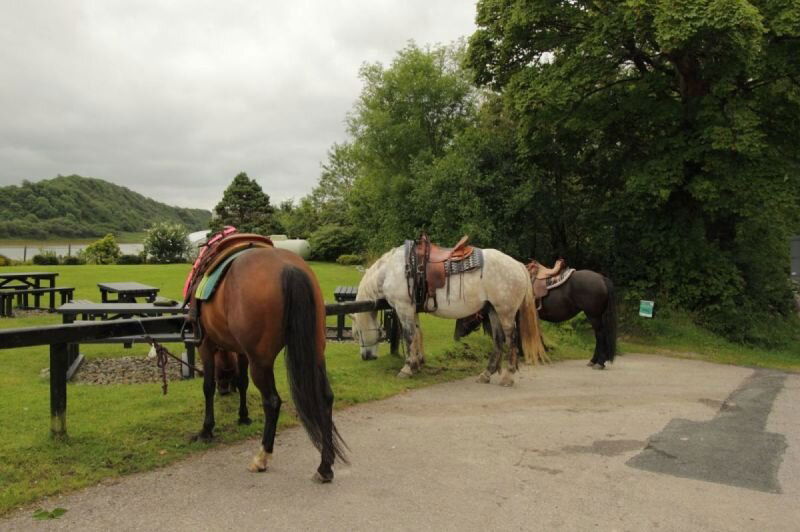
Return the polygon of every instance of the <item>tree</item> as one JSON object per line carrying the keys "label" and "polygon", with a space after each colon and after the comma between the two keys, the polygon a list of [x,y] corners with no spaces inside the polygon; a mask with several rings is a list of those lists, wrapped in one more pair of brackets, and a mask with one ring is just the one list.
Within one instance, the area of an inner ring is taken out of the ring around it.
{"label": "tree", "polygon": [[[800,13],[797,3],[777,0],[635,0],[627,2],[553,2],[545,0],[479,0],[476,20],[478,29],[471,37],[467,60],[479,84],[502,94],[507,114],[514,117],[518,158],[534,179],[536,227],[552,227],[548,238],[551,248],[577,254],[591,266],[599,266],[632,288],[631,297],[657,295],[700,313],[702,320],[728,335],[748,335],[742,324],[755,313],[790,312],[786,266],[788,262],[786,236],[799,223],[800,158],[795,141],[800,135]],[[573,216],[587,208],[590,216]]]}
{"label": "tree", "polygon": [[174,263],[186,261],[190,250],[190,245],[188,239],[188,231],[184,225],[165,222],[154,224],[147,232],[144,241],[144,253],[152,262],[161,263]]}
{"label": "tree", "polygon": [[420,183],[418,171],[445,154],[456,134],[473,121],[477,104],[477,93],[470,81],[470,74],[460,67],[463,45],[422,49],[412,43],[399,52],[389,69],[379,64],[367,64],[360,70],[364,86],[348,122],[351,141],[346,154],[355,161],[352,173],[356,183],[348,197],[353,219],[358,220],[363,239],[376,251],[397,245],[405,238],[411,237],[430,222],[428,213],[419,211],[409,199],[413,191]]}
{"label": "tree", "polygon": [[233,225],[240,231],[267,235],[280,232],[281,228],[278,224],[274,209],[270,204],[269,196],[263,192],[262,188],[256,181],[249,178],[246,173],[240,172],[224,192],[222,200],[218,203],[214,209],[215,216],[212,220],[211,226],[212,230],[219,230],[226,225]]}
{"label": "tree", "polygon": [[117,258],[122,254],[113,234],[106,234],[103,238],[92,243],[79,252],[79,256],[89,264],[111,264],[115,263]]}

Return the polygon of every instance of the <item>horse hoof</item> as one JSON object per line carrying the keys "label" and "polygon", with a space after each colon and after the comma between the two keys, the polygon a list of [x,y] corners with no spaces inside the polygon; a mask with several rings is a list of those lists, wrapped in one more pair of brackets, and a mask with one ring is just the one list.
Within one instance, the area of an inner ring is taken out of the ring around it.
{"label": "horse hoof", "polygon": [[596,364],[592,366],[592,369],[597,370],[604,370],[606,369],[604,365],[598,364]]}
{"label": "horse hoof", "polygon": [[253,472],[265,472],[267,468],[268,463],[272,455],[264,451],[263,446],[262,446],[257,455],[253,457],[251,463],[248,467],[248,471]]}
{"label": "horse hoof", "polygon": [[409,366],[405,365],[399,372],[397,375],[398,378],[409,378],[413,376],[413,372]]}
{"label": "horse hoof", "polygon": [[362,354],[362,359],[363,361],[376,360],[377,358],[377,356],[373,354],[369,353],[367,354]]}
{"label": "horse hoof", "polygon": [[586,366],[591,368],[595,366],[595,363],[591,361],[586,364]]}
{"label": "horse hoof", "polygon": [[201,432],[191,437],[191,441],[194,442],[200,441],[204,443],[210,443],[213,439],[213,433],[208,433],[201,431]]}
{"label": "horse hoof", "polygon": [[249,417],[239,418],[238,423],[240,425],[249,425],[253,422],[252,421]]}
{"label": "horse hoof", "polygon": [[324,476],[318,472],[315,472],[315,473],[312,478],[313,481],[320,484],[331,483],[333,479],[333,472],[331,472],[330,477]]}
{"label": "horse hoof", "polygon": [[490,383],[490,375],[486,375],[488,374],[486,372],[482,372],[478,377],[475,382],[487,384]]}
{"label": "horse hoof", "polygon": [[254,463],[253,463],[249,466],[248,467],[248,471],[252,472],[257,473],[265,472],[267,468],[266,467],[266,466],[263,467],[258,465]]}
{"label": "horse hoof", "polygon": [[514,380],[507,379],[509,380],[503,379],[505,380],[501,380],[500,385],[506,387],[510,387],[514,386]]}

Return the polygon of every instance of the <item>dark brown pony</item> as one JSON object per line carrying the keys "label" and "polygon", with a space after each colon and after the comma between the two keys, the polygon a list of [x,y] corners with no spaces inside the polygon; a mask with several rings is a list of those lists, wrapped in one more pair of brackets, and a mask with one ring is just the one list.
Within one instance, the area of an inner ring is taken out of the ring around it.
{"label": "dark brown pony", "polygon": [[[541,307],[537,313],[542,320],[557,323],[570,319],[583,310],[594,331],[596,342],[594,353],[587,365],[595,369],[605,369],[606,362],[613,362],[616,354],[617,319],[613,282],[606,277],[591,270],[576,270],[565,283],[555,288],[550,289],[547,295],[541,299]],[[469,334],[483,323],[485,331],[488,327],[489,309],[485,308],[480,314],[459,319],[456,324],[454,336],[456,340]]]}
{"label": "dark brown pony", "polygon": [[[207,440],[213,438],[214,418],[213,400],[215,389],[215,354],[219,349],[238,353],[240,383],[246,391],[247,368],[249,364],[252,380],[261,393],[265,422],[261,448],[249,467],[249,471],[265,471],[272,454],[276,428],[282,402],[276,388],[273,370],[275,358],[286,346],[286,364],[290,389],[297,414],[312,442],[321,451],[321,463],[313,479],[329,483],[334,477],[332,466],[336,456],[346,462],[343,450],[344,445],[332,420],[333,395],[327,376],[324,356],[325,344],[325,305],[318,282],[313,272],[299,256],[288,251],[274,248],[256,248],[241,254],[233,261],[211,300],[203,302],[200,320],[205,336],[199,349],[204,371],[205,419],[198,439]],[[240,389],[240,423],[249,423],[244,391]]]}

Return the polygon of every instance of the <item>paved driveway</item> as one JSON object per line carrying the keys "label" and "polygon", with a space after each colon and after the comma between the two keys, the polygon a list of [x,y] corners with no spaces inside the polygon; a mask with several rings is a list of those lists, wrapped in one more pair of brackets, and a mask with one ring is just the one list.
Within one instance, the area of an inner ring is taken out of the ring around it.
{"label": "paved driveway", "polygon": [[30,509],[0,521],[0,529],[28,530],[32,527],[83,530],[590,530],[798,530],[800,518],[800,375],[641,355],[625,355],[607,372],[592,371],[579,362],[560,363],[546,368],[524,368],[514,389],[475,383],[473,379],[427,388],[338,413],[337,422],[351,449],[352,466],[337,466],[335,483],[322,486],[310,481],[319,459],[302,430],[294,429],[278,434],[274,464],[266,474],[254,474],[244,471],[258,443],[250,441],[199,455],[162,470],[136,475],[41,503],[45,507],[63,506],[69,510],[60,520],[43,523],[32,521]]}

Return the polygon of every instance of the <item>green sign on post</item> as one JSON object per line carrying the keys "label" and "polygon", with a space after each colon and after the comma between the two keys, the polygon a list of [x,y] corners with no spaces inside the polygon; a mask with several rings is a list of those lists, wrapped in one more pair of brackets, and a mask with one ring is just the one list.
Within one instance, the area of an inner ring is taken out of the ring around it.
{"label": "green sign on post", "polygon": [[648,318],[652,318],[654,309],[654,301],[640,300],[639,316]]}

